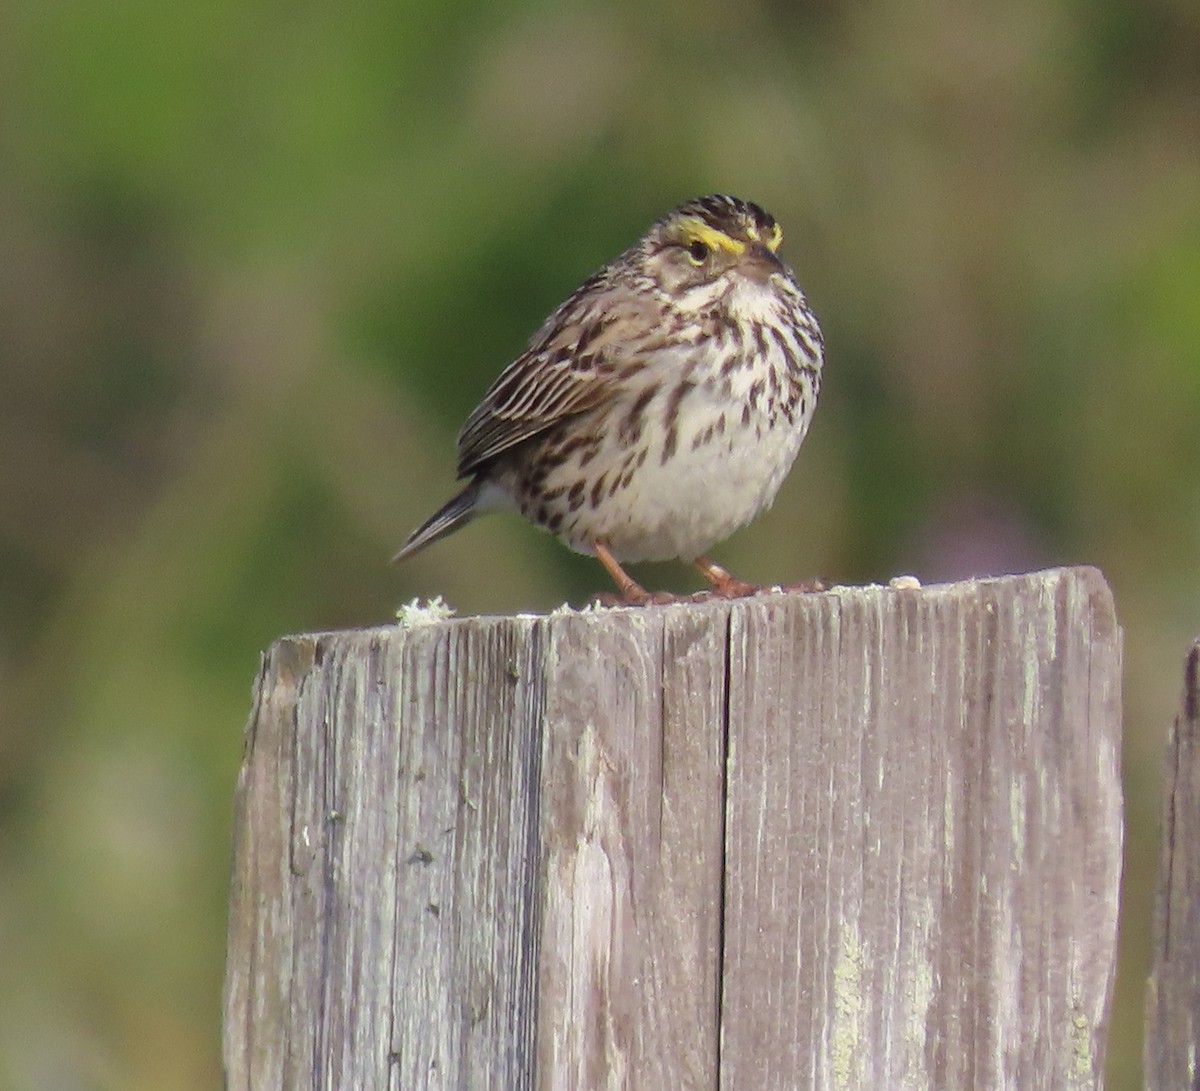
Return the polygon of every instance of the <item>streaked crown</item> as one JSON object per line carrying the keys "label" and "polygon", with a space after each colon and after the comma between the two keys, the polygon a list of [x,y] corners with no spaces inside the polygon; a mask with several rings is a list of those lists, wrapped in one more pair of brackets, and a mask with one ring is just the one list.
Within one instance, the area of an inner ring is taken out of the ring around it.
{"label": "streaked crown", "polygon": [[782,230],[772,215],[755,203],[726,195],[717,194],[691,200],[666,216],[660,222],[669,235],[682,237],[687,241],[698,240],[713,248],[737,254],[743,252],[748,245],[760,244],[767,247],[772,253],[777,252],[782,240]]}
{"label": "streaked crown", "polygon": [[778,256],[783,232],[772,215],[755,203],[724,195],[711,195],[689,201],[657,221],[640,243],[620,259],[645,275],[664,295],[684,310],[710,306],[715,302],[714,292],[724,292],[730,285],[752,283],[775,292],[781,289],[776,279],[789,280],[791,275]]}

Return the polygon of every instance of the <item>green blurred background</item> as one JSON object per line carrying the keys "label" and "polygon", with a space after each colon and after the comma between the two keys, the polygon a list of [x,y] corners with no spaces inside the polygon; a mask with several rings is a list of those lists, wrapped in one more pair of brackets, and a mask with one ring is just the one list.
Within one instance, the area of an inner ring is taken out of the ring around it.
{"label": "green blurred background", "polygon": [[[607,587],[602,571],[511,517],[483,521],[394,571],[389,553],[452,487],[454,430],[489,382],[569,289],[681,199],[719,189],[760,201],[785,224],[785,249],[825,327],[829,358],[816,425],[774,510],[715,554],[746,579],[876,581],[913,571],[926,581],[1076,562],[1099,564],[1113,587],[1125,633],[1128,850],[1120,977],[1110,1052],[1111,1088],[1139,1087],[1140,1019],[1155,861],[1160,759],[1189,638],[1200,628],[1200,7],[1192,0],[1019,0],[995,5],[921,2],[510,4],[428,0],[383,4],[10,0],[0,9],[0,1062],[0,1088],[177,1090],[219,1087],[219,1019],[231,797],[259,649],[288,631],[385,623],[404,600],[441,593],[463,613],[545,609]],[[640,572],[652,586],[696,587],[690,571],[669,565]]]}

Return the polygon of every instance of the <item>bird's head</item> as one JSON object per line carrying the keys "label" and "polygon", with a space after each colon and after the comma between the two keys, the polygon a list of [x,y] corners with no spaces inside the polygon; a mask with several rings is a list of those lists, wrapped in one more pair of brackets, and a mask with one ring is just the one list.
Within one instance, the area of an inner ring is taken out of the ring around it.
{"label": "bird's head", "polygon": [[788,271],[777,255],[783,232],[773,217],[757,204],[725,195],[712,195],[691,200],[657,221],[634,250],[644,273],[671,297],[684,304],[691,295],[699,302],[713,296],[712,288],[722,293],[741,282],[766,287],[773,276],[788,277]]}

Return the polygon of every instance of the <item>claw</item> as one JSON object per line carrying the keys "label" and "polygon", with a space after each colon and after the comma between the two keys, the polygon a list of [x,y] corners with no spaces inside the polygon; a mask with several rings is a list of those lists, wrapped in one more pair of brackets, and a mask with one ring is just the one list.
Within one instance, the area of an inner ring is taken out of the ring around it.
{"label": "claw", "polygon": [[729,572],[701,555],[693,561],[693,565],[711,585],[715,594],[723,598],[737,598],[751,596],[767,589],[740,580],[733,576]]}
{"label": "claw", "polygon": [[648,591],[631,578],[602,543],[597,542],[593,544],[593,553],[609,574],[618,587],[619,596],[601,595],[596,598],[601,605],[632,605],[639,606],[668,604],[677,601],[677,597],[669,593],[660,591],[652,592]]}
{"label": "claw", "polygon": [[828,589],[829,585],[823,578],[817,577],[796,583],[785,585],[781,588],[784,592],[805,593],[815,593],[822,592]]}

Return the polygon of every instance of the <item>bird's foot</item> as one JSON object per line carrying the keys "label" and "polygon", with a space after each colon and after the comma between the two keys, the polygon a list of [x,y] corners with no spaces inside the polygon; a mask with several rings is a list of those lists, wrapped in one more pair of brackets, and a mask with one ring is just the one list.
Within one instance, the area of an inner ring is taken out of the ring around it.
{"label": "bird's foot", "polygon": [[618,595],[604,594],[598,595],[595,601],[601,606],[634,606],[663,605],[678,601],[676,596],[667,592],[648,591],[630,577],[603,543],[597,542],[592,544],[594,554],[612,578],[618,589]]}
{"label": "bird's foot", "polygon": [[667,605],[687,600],[669,592],[661,591],[648,591],[635,583],[632,588],[624,589],[619,593],[598,593],[591,601],[597,605],[605,607]]}
{"label": "bird's foot", "polygon": [[720,566],[704,557],[699,557],[692,564],[711,585],[712,590],[692,597],[698,599],[710,595],[731,599],[778,592],[811,593],[826,590],[827,584],[823,579],[817,578],[782,586],[765,586],[752,584],[738,579]]}
{"label": "bird's foot", "polygon": [[711,593],[721,598],[731,599],[751,596],[771,590],[738,579],[720,566],[704,557],[697,557],[692,564],[709,583],[712,589]]}
{"label": "bird's foot", "polygon": [[827,581],[820,577],[816,577],[796,583],[785,585],[780,588],[783,592],[802,593],[816,593],[828,590],[830,586]]}

